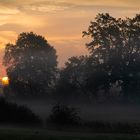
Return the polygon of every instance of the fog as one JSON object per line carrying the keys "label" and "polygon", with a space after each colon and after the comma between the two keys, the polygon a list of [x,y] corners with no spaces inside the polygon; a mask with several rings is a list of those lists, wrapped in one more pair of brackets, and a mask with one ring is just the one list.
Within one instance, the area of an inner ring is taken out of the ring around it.
{"label": "fog", "polygon": [[[70,102],[64,105],[66,105],[76,108],[80,115],[80,116],[83,121],[96,121],[111,122],[136,123],[136,122],[139,123],[140,121],[140,104],[132,103],[122,103],[124,104],[116,103],[90,103],[92,104],[86,103],[76,103]],[[48,118],[51,113],[52,107],[58,103],[56,101],[44,100],[24,100],[14,99],[16,100],[12,100],[12,102],[16,102],[17,104],[26,106],[31,109],[31,110],[42,118],[45,123],[46,118]]]}

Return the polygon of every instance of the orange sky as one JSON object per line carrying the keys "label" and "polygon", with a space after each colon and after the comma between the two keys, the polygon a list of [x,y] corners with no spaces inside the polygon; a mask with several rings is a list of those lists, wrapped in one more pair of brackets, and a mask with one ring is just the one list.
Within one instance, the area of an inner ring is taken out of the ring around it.
{"label": "orange sky", "polygon": [[140,0],[0,0],[0,77],[5,75],[4,70],[5,69],[1,66],[1,62],[5,44],[9,42],[14,42],[16,39],[18,34],[24,31],[32,31],[38,34],[45,36],[49,43],[55,47],[57,51],[59,63],[59,66],[63,66],[65,61],[70,57],[76,55],[87,54],[87,50],[85,48],[85,44],[88,40],[82,38],[82,31],[87,29],[90,21],[95,19],[94,18],[97,13],[102,13],[107,12],[116,17],[124,17],[129,16],[131,17],[140,12],[139,10],[140,4]]}

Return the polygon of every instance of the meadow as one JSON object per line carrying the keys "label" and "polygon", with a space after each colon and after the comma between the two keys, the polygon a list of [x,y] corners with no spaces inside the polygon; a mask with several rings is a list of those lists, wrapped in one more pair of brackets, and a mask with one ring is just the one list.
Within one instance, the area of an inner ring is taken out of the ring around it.
{"label": "meadow", "polygon": [[42,129],[34,128],[28,129],[30,128],[20,128],[14,127],[16,128],[10,127],[1,127],[0,130],[0,139],[3,140],[37,140],[138,140],[140,139],[140,135],[136,135],[122,134],[100,134],[84,133],[80,134],[79,132],[65,132],[51,131]]}

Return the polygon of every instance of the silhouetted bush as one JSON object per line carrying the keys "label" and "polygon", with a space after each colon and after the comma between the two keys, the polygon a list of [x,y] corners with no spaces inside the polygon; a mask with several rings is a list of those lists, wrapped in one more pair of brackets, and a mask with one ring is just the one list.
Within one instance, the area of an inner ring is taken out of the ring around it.
{"label": "silhouetted bush", "polygon": [[0,123],[12,123],[16,124],[31,125],[31,124],[33,125],[40,124],[41,122],[41,121],[38,116],[35,115],[31,110],[24,106],[19,106],[15,103],[10,103],[6,101],[5,100],[4,98],[0,98]]}
{"label": "silhouetted bush", "polygon": [[78,114],[78,112],[75,108],[69,107],[65,105],[57,105],[53,107],[52,110],[52,114],[50,116],[47,120],[48,122],[56,125],[78,125],[80,122],[80,118]]}

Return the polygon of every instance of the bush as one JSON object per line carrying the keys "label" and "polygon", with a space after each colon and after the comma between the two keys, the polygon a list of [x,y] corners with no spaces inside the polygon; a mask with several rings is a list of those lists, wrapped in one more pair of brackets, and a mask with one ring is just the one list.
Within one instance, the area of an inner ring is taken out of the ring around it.
{"label": "bush", "polygon": [[51,123],[58,125],[78,125],[80,122],[80,118],[76,109],[74,108],[69,107],[65,105],[57,105],[52,108],[52,113],[49,118],[48,121]]}
{"label": "bush", "polygon": [[0,123],[8,123],[21,124],[25,125],[36,124],[40,124],[41,122],[40,118],[31,111],[31,110],[24,106],[19,106],[15,103],[10,103],[6,101],[5,100],[4,98],[0,98]]}

